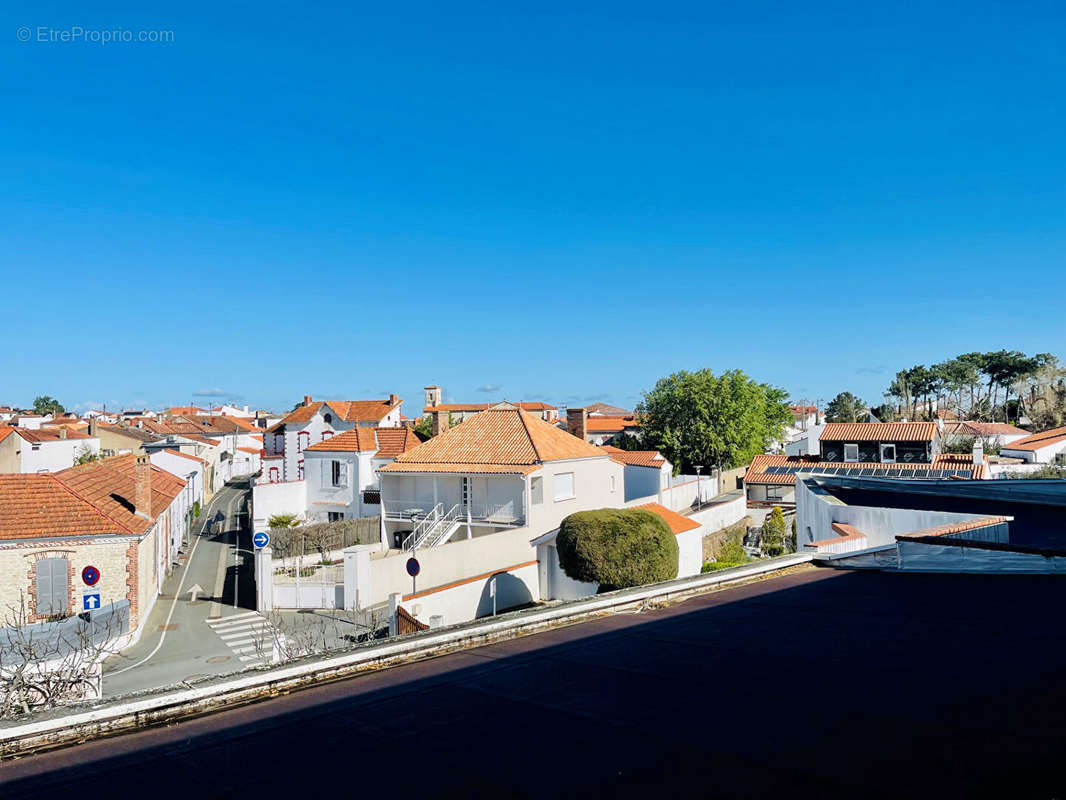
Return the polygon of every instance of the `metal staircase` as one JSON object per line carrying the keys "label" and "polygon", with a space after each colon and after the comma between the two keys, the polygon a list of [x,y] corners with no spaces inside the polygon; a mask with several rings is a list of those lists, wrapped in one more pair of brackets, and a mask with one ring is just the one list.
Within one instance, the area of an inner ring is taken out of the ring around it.
{"label": "metal staircase", "polygon": [[445,513],[443,509],[443,504],[438,503],[425,518],[419,521],[409,535],[403,540],[403,549],[416,549],[422,547],[433,547],[445,543],[459,527],[460,521],[460,504],[456,504]]}

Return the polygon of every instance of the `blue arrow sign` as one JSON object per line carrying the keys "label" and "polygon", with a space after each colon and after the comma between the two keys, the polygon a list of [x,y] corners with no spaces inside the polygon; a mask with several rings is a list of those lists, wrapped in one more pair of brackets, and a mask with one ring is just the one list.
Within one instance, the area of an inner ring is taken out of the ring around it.
{"label": "blue arrow sign", "polygon": [[83,610],[88,611],[99,609],[101,604],[101,596],[98,592],[91,594],[83,594]]}
{"label": "blue arrow sign", "polygon": [[265,532],[261,531],[255,533],[252,540],[254,545],[257,549],[262,549],[268,546],[270,539],[269,535]]}

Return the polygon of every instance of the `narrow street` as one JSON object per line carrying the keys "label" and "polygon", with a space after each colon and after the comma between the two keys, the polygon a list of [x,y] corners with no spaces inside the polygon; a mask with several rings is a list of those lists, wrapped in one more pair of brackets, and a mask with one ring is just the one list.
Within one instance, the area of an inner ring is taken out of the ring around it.
{"label": "narrow street", "polygon": [[[134,645],[108,659],[103,666],[103,694],[114,695],[188,681],[200,676],[236,671],[253,659],[236,652],[222,635],[258,623],[255,608],[254,568],[248,527],[249,479],[239,479],[229,483],[216,493],[194,525],[190,543],[180,558],[182,563],[168,578],[149,616],[140,640]],[[199,586],[196,602],[192,602],[192,590]]]}

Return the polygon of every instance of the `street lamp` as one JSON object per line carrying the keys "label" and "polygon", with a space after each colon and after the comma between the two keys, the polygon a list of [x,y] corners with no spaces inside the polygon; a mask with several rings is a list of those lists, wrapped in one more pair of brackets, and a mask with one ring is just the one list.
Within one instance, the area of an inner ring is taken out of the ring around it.
{"label": "street lamp", "polygon": [[702,488],[700,476],[703,466],[701,465],[693,465],[697,475],[697,491],[698,511],[702,510]]}

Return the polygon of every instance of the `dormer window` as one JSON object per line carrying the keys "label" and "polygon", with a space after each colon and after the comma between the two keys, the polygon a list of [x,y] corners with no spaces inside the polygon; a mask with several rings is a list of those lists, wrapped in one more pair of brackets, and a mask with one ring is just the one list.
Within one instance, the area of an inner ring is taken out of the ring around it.
{"label": "dormer window", "polygon": [[326,424],[332,424],[333,420],[331,413],[328,413],[324,414],[323,419]]}

